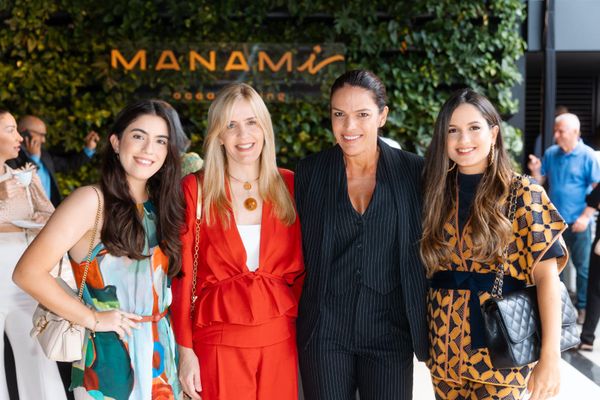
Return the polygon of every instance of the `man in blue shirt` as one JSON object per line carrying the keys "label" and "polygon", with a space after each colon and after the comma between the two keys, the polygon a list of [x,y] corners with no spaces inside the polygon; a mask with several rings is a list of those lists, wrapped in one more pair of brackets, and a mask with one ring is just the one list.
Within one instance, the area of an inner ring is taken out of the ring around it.
{"label": "man in blue shirt", "polygon": [[99,137],[97,133],[93,131],[89,132],[84,139],[85,146],[82,152],[77,152],[62,156],[45,150],[43,145],[46,141],[47,132],[45,123],[39,118],[28,114],[19,120],[17,128],[24,138],[21,150],[18,157],[8,163],[11,167],[16,168],[24,165],[28,162],[36,165],[38,169],[38,174],[45,192],[55,207],[59,204],[62,199],[59,190],[55,176],[55,172],[69,172],[76,171],[84,164],[90,161],[96,150],[97,144]]}
{"label": "man in blue shirt", "polygon": [[591,244],[591,232],[590,221],[596,209],[586,205],[585,197],[600,180],[600,166],[593,149],[583,143],[580,137],[580,122],[576,115],[569,113],[556,116],[554,130],[554,137],[556,144],[547,149],[541,162],[537,157],[530,155],[528,166],[534,178],[542,185],[548,178],[550,198],[569,226],[563,235],[571,256],[577,275],[576,283],[577,289],[577,297],[576,306],[579,311],[578,323],[583,321],[585,313],[587,285]]}

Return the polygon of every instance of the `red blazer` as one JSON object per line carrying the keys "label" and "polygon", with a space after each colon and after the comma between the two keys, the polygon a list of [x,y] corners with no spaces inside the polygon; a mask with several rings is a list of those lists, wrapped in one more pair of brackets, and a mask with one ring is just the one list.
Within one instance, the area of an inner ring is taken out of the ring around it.
{"label": "red blazer", "polygon": [[[224,226],[218,217],[208,226],[203,217],[200,228],[196,293],[197,298],[194,314],[190,315],[197,192],[196,175],[187,175],[182,182],[186,204],[186,225],[182,234],[182,272],[172,283],[173,301],[171,307],[173,326],[177,343],[186,347],[193,347],[193,338],[209,335],[212,344],[227,344],[222,331],[224,325],[232,324],[236,326],[262,328],[249,335],[237,334],[234,345],[253,346],[252,337],[260,337],[261,345],[265,345],[265,334],[278,341],[285,332],[276,332],[291,326],[295,333],[295,321],[304,275],[304,266],[302,254],[300,225],[298,217],[290,227],[285,225],[274,215],[271,203],[264,201],[262,210],[259,267],[255,273],[246,268],[246,253],[233,217],[229,227]],[[293,198],[293,172],[280,168],[280,173]],[[284,320],[287,327],[272,322]]]}

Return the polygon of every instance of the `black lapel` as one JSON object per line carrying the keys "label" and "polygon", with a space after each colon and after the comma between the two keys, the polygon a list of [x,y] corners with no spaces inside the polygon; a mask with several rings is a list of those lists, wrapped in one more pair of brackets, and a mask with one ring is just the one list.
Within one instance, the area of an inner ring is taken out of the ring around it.
{"label": "black lapel", "polygon": [[42,150],[42,153],[40,158],[42,163],[44,164],[50,175],[54,175],[56,172],[55,166],[51,156],[49,152]]}
{"label": "black lapel", "polygon": [[384,181],[391,187],[394,199],[394,204],[397,210],[398,226],[398,239],[399,243],[404,243],[401,238],[405,236],[404,226],[405,228],[407,223],[406,206],[406,199],[402,189],[405,187],[401,165],[398,161],[399,154],[397,154],[398,150],[392,148],[386,144],[380,139],[378,139],[378,143],[380,150],[380,162],[384,162],[384,167],[382,172]]}
{"label": "black lapel", "polygon": [[332,151],[332,155],[326,164],[326,170],[324,173],[325,179],[320,183],[325,185],[322,189],[324,193],[323,199],[325,203],[322,209],[325,213],[322,217],[323,224],[322,231],[321,264],[320,262],[321,274],[320,287],[319,292],[324,293],[327,285],[333,249],[337,208],[339,205],[339,188],[345,172],[343,164],[343,155],[341,150],[337,144]]}

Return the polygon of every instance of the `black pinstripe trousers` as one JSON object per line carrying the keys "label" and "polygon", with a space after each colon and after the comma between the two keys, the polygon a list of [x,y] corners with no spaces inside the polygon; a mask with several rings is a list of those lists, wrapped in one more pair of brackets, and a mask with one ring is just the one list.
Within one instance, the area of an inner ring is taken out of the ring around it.
{"label": "black pinstripe trousers", "polygon": [[344,296],[336,301],[328,301],[322,313],[314,336],[304,348],[299,349],[300,367],[305,400],[354,400],[358,391],[361,400],[406,400],[412,398],[413,371],[413,352],[411,338],[406,319],[402,318],[399,325],[389,314],[378,307],[373,307],[369,297],[370,289],[363,287],[349,297]]}

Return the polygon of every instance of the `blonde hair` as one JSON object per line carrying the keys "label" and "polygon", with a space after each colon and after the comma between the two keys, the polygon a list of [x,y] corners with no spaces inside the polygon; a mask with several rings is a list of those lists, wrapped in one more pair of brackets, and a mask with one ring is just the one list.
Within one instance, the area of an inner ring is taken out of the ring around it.
{"label": "blonde hair", "polygon": [[214,211],[225,225],[229,226],[231,215],[231,201],[227,198],[225,184],[225,176],[227,169],[227,157],[224,148],[221,144],[219,138],[232,118],[234,104],[239,100],[244,100],[248,102],[264,135],[264,143],[260,158],[258,189],[261,197],[266,201],[272,203],[275,216],[288,226],[295,222],[296,214],[291,196],[277,167],[276,158],[274,133],[269,112],[264,102],[258,93],[250,86],[244,83],[235,83],[227,86],[219,92],[209,108],[207,134],[204,143],[205,162],[204,167],[203,194],[204,200],[203,205],[206,221],[210,225],[214,219]]}

